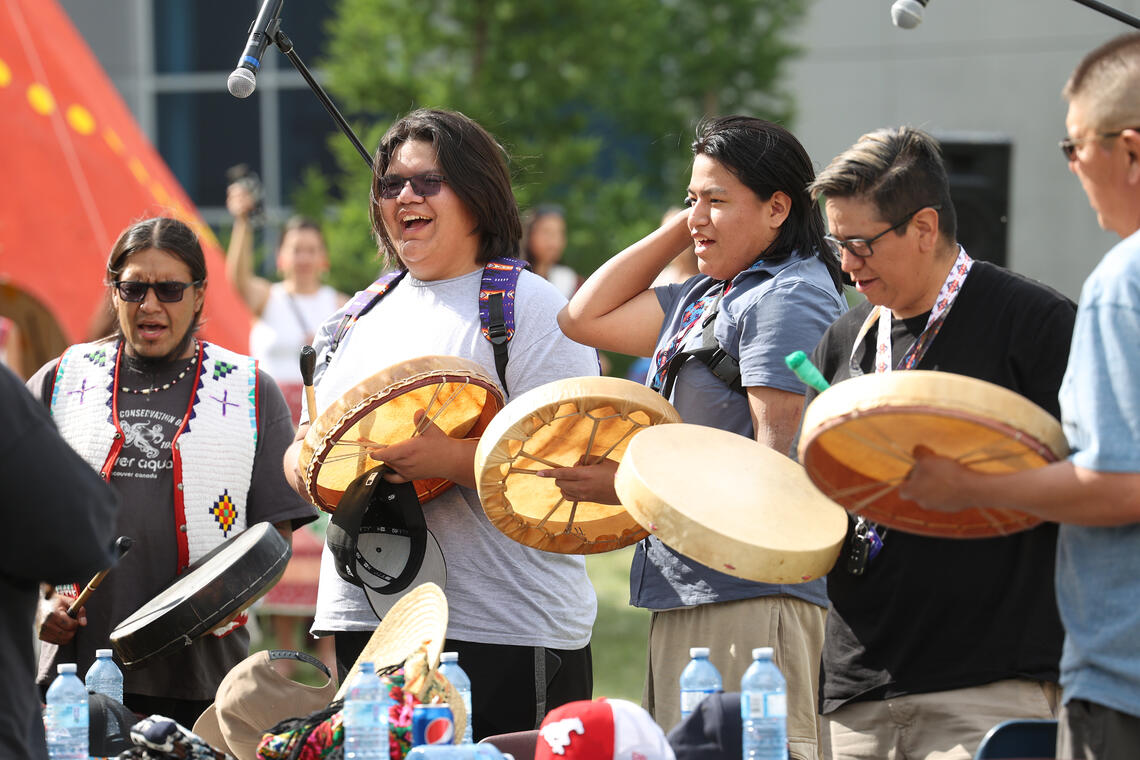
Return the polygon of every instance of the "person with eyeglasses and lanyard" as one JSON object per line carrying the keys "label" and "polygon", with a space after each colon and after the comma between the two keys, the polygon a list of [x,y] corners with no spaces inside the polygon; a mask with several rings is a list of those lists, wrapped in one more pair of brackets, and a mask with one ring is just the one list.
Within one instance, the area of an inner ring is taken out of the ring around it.
{"label": "person with eyeglasses and lanyard", "polygon": [[[66,612],[76,590],[59,588],[47,601],[39,635],[42,642],[38,682],[44,689],[54,677],[56,662],[75,662],[81,675],[93,663],[97,649],[110,647],[109,636],[115,626],[153,598],[195,560],[257,522],[271,522],[289,540],[293,529],[313,520],[317,513],[288,486],[280,464],[293,435],[290,413],[277,386],[251,359],[195,337],[205,299],[207,275],[203,251],[191,228],[176,219],[153,218],[130,225],[111,249],[106,271],[118,333],[98,342],[74,345],[28,380],[29,391],[49,410],[64,439],[113,486],[121,500],[114,533],[135,541],[73,620]],[[248,656],[249,635],[242,626],[221,637],[209,633],[176,653],[124,672],[124,703],[134,712],[163,714],[189,727],[214,699],[218,685],[231,668]],[[66,524],[44,528],[67,531]]]}
{"label": "person with eyeglasses and lanyard", "polygon": [[1070,171],[1077,175],[1102,228],[1117,234],[1122,240],[1104,255],[1084,283],[1060,401],[1063,426],[1071,451],[1067,459],[1011,476],[984,475],[960,468],[953,462],[934,456],[921,457],[901,491],[927,508],[954,511],[970,507],[979,499],[1060,523],[1055,579],[1065,638],[1060,677],[1064,704],[1059,717],[1056,757],[1096,760],[1135,757],[1140,746],[1140,375],[1140,63],[1140,33],[1113,38],[1083,57],[1065,86],[1067,137],[1060,143]]}
{"label": "person with eyeglasses and lanyard", "polygon": [[[988,729],[1008,718],[1053,718],[1058,700],[1057,678],[1062,634],[1051,579],[1057,530],[1048,524],[1011,536],[972,540],[918,536],[852,519],[839,560],[826,579],[830,602],[821,673],[821,711],[833,758],[971,758]],[[866,300],[830,326],[811,358],[830,384],[873,372],[915,369],[951,372],[984,380],[1014,390],[1058,416],[1058,393],[1074,322],[1075,304],[1045,286],[986,262],[974,261],[956,241],[956,217],[939,143],[919,129],[900,127],[867,133],[823,170],[809,188],[814,199],[824,198],[831,242],[840,250],[842,266]],[[819,393],[808,390],[807,404]]]}

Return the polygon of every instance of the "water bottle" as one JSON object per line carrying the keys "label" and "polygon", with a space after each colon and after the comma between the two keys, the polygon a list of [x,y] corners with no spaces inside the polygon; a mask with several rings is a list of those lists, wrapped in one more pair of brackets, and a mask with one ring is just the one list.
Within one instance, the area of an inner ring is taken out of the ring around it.
{"label": "water bottle", "polygon": [[96,654],[96,659],[87,672],[85,679],[85,685],[88,691],[105,695],[119,703],[123,703],[123,674],[113,660],[111,649],[97,649]]}
{"label": "water bottle", "polygon": [[361,663],[360,671],[352,683],[345,697],[343,713],[345,760],[389,760],[389,700],[386,687],[375,672],[374,663],[366,661]]}
{"label": "water bottle", "polygon": [[681,721],[685,720],[697,707],[706,696],[722,690],[722,681],[719,673],[709,660],[709,649],[705,647],[694,647],[690,649],[691,659],[682,672],[680,679],[680,699]]}
{"label": "water bottle", "polygon": [[462,744],[473,744],[472,734],[473,716],[471,698],[471,683],[469,678],[458,664],[458,652],[443,652],[440,657],[441,664],[438,671],[453,685],[460,696],[465,707],[467,719],[462,739]]}
{"label": "water bottle", "polygon": [[405,760],[502,760],[506,759],[513,760],[513,756],[502,752],[492,745],[483,743],[475,745],[447,745],[443,744],[427,745],[412,748]]}
{"label": "water bottle", "polygon": [[76,674],[77,666],[73,663],[62,663],[57,666],[58,675],[47,691],[47,704],[45,723],[48,752],[51,760],[87,760],[89,743],[89,719],[87,690]]}
{"label": "water bottle", "polygon": [[747,670],[741,680],[741,703],[743,760],[783,760],[787,759],[786,696],[786,681],[772,660],[774,650],[769,647],[753,649],[753,662]]}

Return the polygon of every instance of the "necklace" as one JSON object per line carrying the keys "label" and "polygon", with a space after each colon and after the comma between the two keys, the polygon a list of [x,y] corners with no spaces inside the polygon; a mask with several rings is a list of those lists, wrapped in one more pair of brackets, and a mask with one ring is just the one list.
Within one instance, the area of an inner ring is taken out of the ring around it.
{"label": "necklace", "polygon": [[195,340],[195,348],[190,363],[171,381],[160,386],[153,386],[148,388],[138,389],[133,389],[123,385],[119,387],[122,392],[139,395],[146,395],[167,390],[175,385],[189,373],[197,365],[198,357],[198,349],[197,340]]}

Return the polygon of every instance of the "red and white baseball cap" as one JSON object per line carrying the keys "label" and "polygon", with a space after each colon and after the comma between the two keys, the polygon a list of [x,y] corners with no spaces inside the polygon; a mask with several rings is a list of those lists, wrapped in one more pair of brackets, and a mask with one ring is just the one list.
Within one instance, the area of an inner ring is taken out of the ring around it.
{"label": "red and white baseball cap", "polygon": [[535,760],[647,760],[674,760],[674,753],[660,728],[643,708],[626,700],[600,698],[592,701],[586,700],[567,703],[549,712],[542,723],[536,745]]}

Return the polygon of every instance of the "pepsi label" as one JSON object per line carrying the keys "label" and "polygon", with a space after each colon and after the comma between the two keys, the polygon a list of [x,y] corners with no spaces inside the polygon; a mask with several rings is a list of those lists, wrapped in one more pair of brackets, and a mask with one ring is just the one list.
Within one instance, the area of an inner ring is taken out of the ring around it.
{"label": "pepsi label", "polygon": [[412,747],[430,744],[454,744],[454,720],[452,712],[449,706],[445,704],[423,704],[414,706],[412,722]]}

